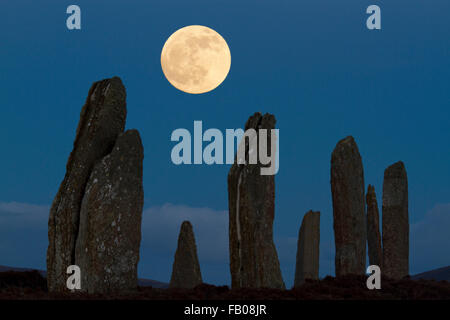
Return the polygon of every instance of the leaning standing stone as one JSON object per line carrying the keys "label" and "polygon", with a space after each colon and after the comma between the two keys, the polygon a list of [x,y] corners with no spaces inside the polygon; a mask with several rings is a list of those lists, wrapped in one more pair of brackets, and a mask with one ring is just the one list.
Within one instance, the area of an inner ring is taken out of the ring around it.
{"label": "leaning standing stone", "polygon": [[67,267],[74,264],[75,254],[75,245],[79,227],[79,218],[81,202],[88,178],[95,163],[111,152],[117,137],[124,129],[126,117],[126,94],[125,89],[120,79],[116,77],[94,83],[89,92],[87,100],[81,112],[80,119],[77,130],[73,150],[70,155],[66,168],[66,174],[51,207],[48,225],[48,234],[49,244],[47,252],[47,279],[49,292],[67,290],[66,285],[67,276],[66,272]]}
{"label": "leaning standing stone", "polygon": [[311,279],[315,280],[318,279],[319,271],[319,255],[320,233],[320,212],[309,211],[304,217],[299,232],[295,276],[294,287],[300,286],[304,283],[305,279]]}
{"label": "leaning standing stone", "polygon": [[91,293],[104,293],[137,289],[137,269],[141,237],[141,226],[143,202],[143,186],[142,182],[143,166],[143,149],[138,130],[129,130],[119,136],[111,153],[105,157],[95,166],[87,184],[86,191],[82,202],[80,220],[80,231],[77,242],[75,262],[80,267],[82,276],[81,281],[82,290]]}
{"label": "leaning standing stone", "polygon": [[383,257],[383,265],[382,272],[385,276],[396,279],[399,279],[409,275],[409,228],[408,205],[408,186],[406,169],[403,162],[397,162],[386,169],[384,174],[383,193],[382,219]]}
{"label": "leaning standing stone", "polygon": [[178,240],[178,245],[174,260],[170,285],[171,288],[193,288],[202,283],[202,278],[198,258],[194,234],[192,226],[189,221],[184,221],[182,224]]}
{"label": "leaning standing stone", "polygon": [[379,223],[379,212],[375,190],[375,188],[369,184],[366,198],[367,206],[367,231],[368,247],[369,261],[370,265],[376,265],[382,268],[382,251],[380,230]]}
{"label": "leaning standing stone", "polygon": [[334,228],[336,252],[335,261],[336,276],[341,276],[347,274],[365,274],[366,250],[366,232],[365,201],[364,196],[365,190],[362,160],[357,146],[353,137],[350,136],[338,142],[332,154],[331,165],[331,185],[333,205]]}
{"label": "leaning standing stone", "polygon": [[[236,159],[234,164],[231,168],[228,177],[229,215],[229,234],[230,268],[233,288],[251,287],[256,288],[264,287],[271,288],[285,288],[273,239],[273,223],[275,212],[275,182],[274,175],[261,175],[261,163],[253,164],[238,164]],[[254,129],[258,135],[260,129],[267,129],[268,150],[271,150],[271,144],[276,142],[271,140],[270,130],[275,128],[275,116],[268,114],[262,115],[256,112],[246,123],[245,130]],[[245,158],[249,159],[250,145],[246,142]],[[251,152],[258,153],[254,148]],[[256,135],[253,139],[259,139]]]}

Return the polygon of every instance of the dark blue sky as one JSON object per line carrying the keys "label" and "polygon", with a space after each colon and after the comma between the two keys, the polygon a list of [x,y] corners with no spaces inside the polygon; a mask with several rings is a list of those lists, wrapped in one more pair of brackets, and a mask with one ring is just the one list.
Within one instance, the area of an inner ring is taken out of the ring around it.
{"label": "dark blue sky", "polygon": [[[276,179],[276,214],[274,232],[286,284],[292,285],[297,235],[303,214],[310,209],[321,210],[321,275],[333,273],[334,254],[331,197],[329,178],[331,152],[338,140],[348,135],[355,136],[363,159],[366,184],[375,184],[380,206],[384,168],[400,159],[408,170],[411,232],[411,274],[450,264],[450,146],[450,4],[449,0],[421,1],[302,0],[128,1],[19,1],[0,2],[0,147],[0,264],[45,268],[46,228],[48,209],[64,176],[67,159],[72,147],[80,111],[93,81],[117,75],[121,77],[127,89],[128,112],[127,127],[140,130],[145,150],[144,171],[145,206],[140,275],[164,281],[169,280],[179,224],[187,211],[194,222],[205,282],[227,283],[229,279],[225,236],[212,240],[218,233],[206,230],[210,226],[227,231],[227,166],[175,166],[170,161],[171,132],[179,127],[193,130],[193,120],[203,120],[203,128],[242,128],[249,115],[257,111],[275,113],[280,131],[280,169]],[[160,66],[160,52],[165,41],[176,29],[193,24],[205,25],[219,32],[229,44],[233,64],[227,79],[214,91],[201,95],[189,95],[174,88],[165,79]],[[82,12],[82,31],[69,31],[66,27],[66,7],[71,4],[80,5]],[[366,27],[366,8],[372,4],[380,5],[382,12],[382,31],[369,31]],[[172,231],[157,233],[157,215],[168,219],[159,229]],[[212,242],[222,249],[201,249]]]}

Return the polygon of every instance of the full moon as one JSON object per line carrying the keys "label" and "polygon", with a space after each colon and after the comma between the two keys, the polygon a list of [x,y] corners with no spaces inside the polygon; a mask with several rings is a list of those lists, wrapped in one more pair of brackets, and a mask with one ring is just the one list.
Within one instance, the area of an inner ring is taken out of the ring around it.
{"label": "full moon", "polygon": [[223,37],[215,31],[207,27],[198,25],[191,25],[180,29],[175,32],[168,38],[163,47],[161,55],[161,64],[164,74],[167,79],[173,86],[182,91],[193,94],[199,94],[211,91],[220,85],[226,78],[231,65],[231,56],[229,48]]}

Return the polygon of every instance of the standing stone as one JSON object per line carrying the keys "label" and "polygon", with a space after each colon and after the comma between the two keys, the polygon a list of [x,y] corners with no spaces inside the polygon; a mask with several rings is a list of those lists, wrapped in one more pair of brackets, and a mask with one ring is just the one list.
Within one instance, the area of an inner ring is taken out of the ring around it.
{"label": "standing stone", "polygon": [[375,190],[375,189],[372,185],[368,185],[368,191],[366,196],[367,208],[367,233],[368,247],[369,261],[370,265],[376,265],[382,268],[382,251],[380,230],[379,223],[379,212]]}
{"label": "standing stone", "polygon": [[137,268],[141,237],[141,226],[143,202],[143,186],[142,182],[143,166],[143,149],[138,130],[129,130],[119,136],[112,152],[95,165],[86,187],[81,207],[80,220],[80,230],[76,246],[76,264],[81,268],[81,289],[89,293],[105,293],[126,290],[132,290],[137,288]]}
{"label": "standing stone", "polygon": [[382,218],[383,260],[383,266],[382,273],[386,276],[395,279],[399,279],[409,275],[409,228],[408,205],[408,186],[406,169],[403,162],[397,162],[386,169],[384,174],[383,193]]}
{"label": "standing stone", "polygon": [[47,279],[49,291],[62,291],[67,290],[66,285],[67,276],[66,271],[68,266],[74,264],[75,254],[75,245],[78,232],[80,208],[83,195],[88,178],[95,163],[101,159],[111,151],[117,137],[124,129],[126,117],[126,94],[125,89],[120,79],[116,77],[94,83],[90,90],[85,104],[82,109],[75,139],[73,150],[70,155],[66,168],[66,174],[51,207],[49,218],[48,229],[49,246],[47,252]]}
{"label": "standing stone", "polygon": [[178,240],[178,246],[175,255],[170,283],[170,288],[193,288],[202,283],[202,279],[195,240],[193,229],[191,223],[185,220],[182,224]]}
{"label": "standing stone", "polygon": [[[250,287],[285,288],[273,239],[273,223],[275,211],[275,184],[274,175],[261,175],[260,170],[262,166],[259,160],[257,164],[238,164],[236,159],[234,164],[231,168],[228,177],[229,215],[229,237],[230,267],[232,282],[232,288]],[[260,129],[267,129],[268,150],[271,150],[271,140],[270,129],[274,129],[276,121],[274,115],[266,114],[263,117],[260,113],[256,113],[248,119],[244,130],[252,128],[258,133]],[[249,158],[249,146],[246,138],[243,138],[247,146],[245,151],[246,159]],[[259,150],[251,150],[256,153]],[[259,139],[256,135],[255,139]]]}
{"label": "standing stone", "polygon": [[338,142],[332,154],[331,165],[331,186],[333,205],[334,228],[336,249],[335,264],[336,276],[341,276],[347,274],[365,274],[366,250],[366,232],[365,201],[364,196],[365,190],[363,168],[361,157],[356,143],[353,137],[350,136]]}
{"label": "standing stone", "polygon": [[300,230],[299,230],[295,278],[294,287],[300,286],[304,283],[305,279],[310,279],[317,280],[319,273],[319,255],[320,233],[320,212],[309,211],[303,218]]}

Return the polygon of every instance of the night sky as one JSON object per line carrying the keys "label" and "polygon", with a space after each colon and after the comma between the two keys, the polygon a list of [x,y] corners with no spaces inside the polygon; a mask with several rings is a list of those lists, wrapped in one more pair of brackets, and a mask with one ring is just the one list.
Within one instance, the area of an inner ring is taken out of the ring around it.
{"label": "night sky", "polygon": [[[238,0],[66,1],[17,1],[0,2],[0,265],[45,269],[48,211],[65,173],[65,166],[72,147],[81,108],[92,82],[117,75],[127,88],[127,129],[135,128],[140,131],[145,151],[144,168],[145,198],[139,276],[169,282],[179,228],[184,219],[191,220],[195,232],[204,282],[229,285],[227,175],[230,165],[174,165],[169,155],[175,143],[169,140],[173,130],[184,127],[192,132],[194,120],[202,120],[204,129],[242,128],[250,115],[257,111],[275,114],[280,132],[280,168],[276,178],[276,206],[274,236],[286,285],[293,286],[297,235],[303,215],[310,209],[321,211],[320,275],[334,274],[334,247],[330,179],[331,152],[338,141],[350,134],[356,138],[364,165],[365,183],[375,185],[380,208],[384,168],[402,159],[408,171],[410,227],[410,273],[414,274],[450,264],[450,19],[449,0],[395,2],[391,1],[276,0]],[[175,89],[165,78],[160,65],[161,50],[167,38],[179,28],[194,24],[208,26],[222,35],[229,45],[232,61],[229,76],[216,90],[200,95],[190,95]],[[82,30],[69,31],[66,27],[66,8],[72,4],[80,5],[82,13]],[[382,14],[382,30],[366,29],[366,8],[372,4],[380,5]]]}

